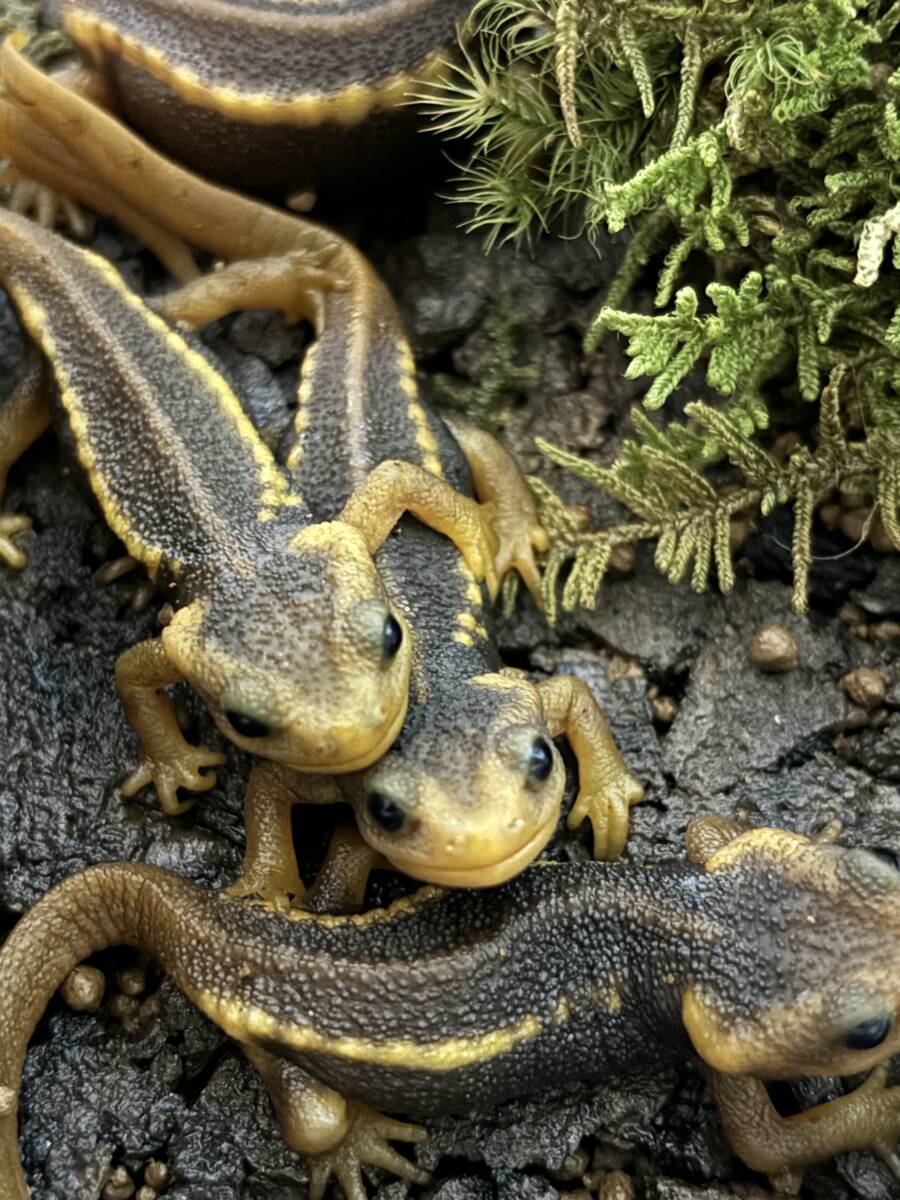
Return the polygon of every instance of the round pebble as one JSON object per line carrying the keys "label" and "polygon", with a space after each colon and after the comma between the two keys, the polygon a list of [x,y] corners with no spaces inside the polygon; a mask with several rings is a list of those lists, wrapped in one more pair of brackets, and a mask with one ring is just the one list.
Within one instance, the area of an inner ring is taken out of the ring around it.
{"label": "round pebble", "polygon": [[872,668],[863,666],[845,675],[841,680],[841,685],[852,702],[870,711],[879,707],[884,701],[887,690],[884,677],[880,672]]}
{"label": "round pebble", "polygon": [[102,1001],[105,989],[105,978],[103,972],[93,967],[79,965],[70,972],[60,990],[64,1002],[75,1011],[97,1011]]}
{"label": "round pebble", "polygon": [[798,649],[796,641],[790,631],[781,625],[773,624],[765,626],[754,636],[751,648],[751,658],[755,665],[764,673],[782,673],[792,671],[798,664]]}

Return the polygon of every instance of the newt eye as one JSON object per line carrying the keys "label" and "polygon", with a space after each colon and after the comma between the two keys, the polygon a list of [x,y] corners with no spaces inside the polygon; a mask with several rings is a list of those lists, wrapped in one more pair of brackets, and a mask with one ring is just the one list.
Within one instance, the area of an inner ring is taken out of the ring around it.
{"label": "newt eye", "polygon": [[900,857],[894,850],[881,846],[869,848],[869,852],[899,872],[900,872]]}
{"label": "newt eye", "polygon": [[389,660],[395,657],[402,643],[403,637],[402,627],[395,617],[390,613],[385,621],[382,638],[382,648],[384,659]]}
{"label": "newt eye", "polygon": [[396,832],[401,829],[406,822],[407,815],[403,808],[387,795],[377,792],[371,792],[367,799],[368,810],[373,820],[387,832]]}
{"label": "newt eye", "polygon": [[226,718],[237,733],[245,738],[257,738],[267,736],[270,732],[269,726],[245,714],[230,710],[225,713]]}
{"label": "newt eye", "polygon": [[530,750],[528,764],[528,773],[530,778],[539,781],[543,781],[547,779],[553,769],[553,754],[551,746],[545,738],[539,737],[533,743]]}
{"label": "newt eye", "polygon": [[866,1050],[874,1048],[882,1044],[890,1031],[892,1022],[890,1016],[886,1014],[864,1019],[856,1025],[845,1035],[845,1045],[850,1049]]}

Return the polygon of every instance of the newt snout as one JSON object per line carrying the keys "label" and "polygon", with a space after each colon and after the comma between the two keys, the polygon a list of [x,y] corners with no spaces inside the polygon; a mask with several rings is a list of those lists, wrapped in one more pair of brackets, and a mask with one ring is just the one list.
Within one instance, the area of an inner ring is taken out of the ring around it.
{"label": "newt snout", "polygon": [[[528,680],[491,674],[465,681],[462,703],[458,697],[454,710],[465,714],[469,727],[481,731],[476,745],[470,735],[430,740],[405,729],[395,747],[366,775],[361,795],[353,799],[360,829],[367,842],[397,869],[430,883],[463,887],[495,886],[516,875],[544,848],[557,826],[566,773],[544,720],[539,692]],[[446,715],[452,706],[442,705],[437,706]]]}

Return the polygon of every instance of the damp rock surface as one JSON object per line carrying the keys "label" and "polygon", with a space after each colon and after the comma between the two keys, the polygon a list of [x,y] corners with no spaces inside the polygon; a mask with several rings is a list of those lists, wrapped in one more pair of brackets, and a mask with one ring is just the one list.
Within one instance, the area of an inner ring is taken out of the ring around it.
{"label": "damp rock surface", "polygon": [[[583,679],[601,702],[622,752],[647,789],[645,802],[633,810],[629,855],[639,862],[682,860],[684,831],[691,818],[707,811],[811,833],[838,817],[851,844],[898,846],[900,735],[897,716],[856,715],[840,679],[863,666],[884,672],[888,702],[898,679],[897,647],[859,639],[827,604],[808,621],[791,616],[786,584],[744,578],[728,598],[670,588],[640,554],[633,574],[605,585],[595,611],[568,615],[552,631],[526,598],[499,635],[507,660],[541,678],[562,671]],[[126,801],[116,788],[135,762],[136,741],[124,720],[112,677],[119,652],[158,631],[155,605],[133,613],[134,578],[102,585],[97,570],[121,551],[97,515],[65,450],[49,435],[29,452],[11,475],[7,506],[33,515],[29,563],[21,573],[0,572],[0,909],[6,929],[52,885],[90,864],[117,859],[155,863],[208,887],[223,887],[237,874],[243,847],[242,800],[249,762],[223,744],[200,704],[178,688],[191,739],[229,751],[216,783],[184,817],[165,818],[151,793]],[[171,1200],[305,1200],[306,1167],[284,1144],[268,1098],[250,1063],[173,986],[153,975],[133,1004],[110,1005],[115,970],[134,956],[104,955],[108,997],[98,1013],[73,1013],[55,1001],[40,1026],[24,1072],[20,1115],[23,1158],[35,1200],[98,1200],[111,1170],[123,1166],[137,1183],[149,1161],[169,1166]],[[657,1076],[583,1083],[481,1112],[430,1121],[428,1140],[410,1152],[434,1179],[419,1187],[367,1170],[370,1195],[381,1200],[550,1200],[583,1190],[599,1196],[605,1172],[625,1171],[639,1200],[758,1200],[765,1184],[731,1156],[700,1074],[687,1065]],[[524,442],[534,431],[604,462],[625,434],[624,415],[634,396],[614,393],[615,350],[585,372],[575,349],[586,311],[607,278],[602,257],[578,258],[570,247],[542,250],[533,262],[505,254],[498,266],[434,217],[434,229],[386,254],[415,345],[426,358],[462,348],[484,320],[501,277],[512,303],[525,294],[524,338],[554,370],[555,403],[534,396],[509,420]],[[207,336],[271,445],[283,445],[302,337],[255,315],[218,324]],[[871,1156],[850,1155],[807,1173],[806,1200],[889,1200],[897,1186]],[[787,674],[761,674],[750,653],[755,632],[771,621],[787,627],[798,646],[798,666]],[[837,591],[872,615],[896,614],[895,571],[886,560],[871,572],[871,599],[854,571]],[[101,226],[97,242],[139,287],[159,284],[146,258],[110,226]],[[5,304],[0,307],[0,359],[11,378],[21,357],[18,335]],[[547,853],[575,860],[589,856],[588,829],[568,833],[563,822]],[[569,478],[566,498],[597,512],[598,496]],[[577,1151],[590,1163],[583,1179],[560,1180],[558,1173]],[[654,687],[670,698],[670,720],[661,728],[649,701]],[[473,347],[453,361],[460,370],[477,360]]]}

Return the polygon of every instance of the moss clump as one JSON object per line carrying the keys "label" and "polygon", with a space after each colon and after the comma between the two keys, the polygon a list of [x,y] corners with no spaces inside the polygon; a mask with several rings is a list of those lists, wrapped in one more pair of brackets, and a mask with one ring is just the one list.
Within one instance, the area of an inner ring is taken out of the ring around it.
{"label": "moss clump", "polygon": [[[614,545],[658,538],[656,563],[673,582],[688,578],[696,589],[706,588],[713,568],[723,591],[734,581],[727,532],[732,514],[794,503],[795,609],[805,610],[813,510],[822,498],[841,486],[870,499],[893,546],[900,549],[896,474],[900,448],[900,79],[900,3],[809,0],[801,3],[710,0],[703,4],[569,0],[480,0],[465,36],[465,59],[430,100],[438,127],[473,138],[474,151],[462,170],[458,196],[473,205],[470,225],[486,232],[488,243],[562,225],[571,232],[630,231],[627,254],[585,339],[589,353],[610,331],[628,338],[629,376],[649,378],[643,408],[662,410],[657,423],[636,412],[636,434],[611,469],[597,469],[550,445],[543,452],[622,500],[638,519],[594,534],[579,530],[547,487],[537,484],[554,540],[548,575],[548,601],[556,603],[556,580],[563,563],[575,559],[561,598],[565,608],[594,602]],[[786,464],[767,453],[771,428],[790,419],[804,438]],[[670,418],[671,401],[705,377],[713,402],[684,406],[685,420]],[[713,485],[708,467],[728,461],[744,479],[735,491]],[[654,280],[656,314],[634,311],[632,298]]]}

